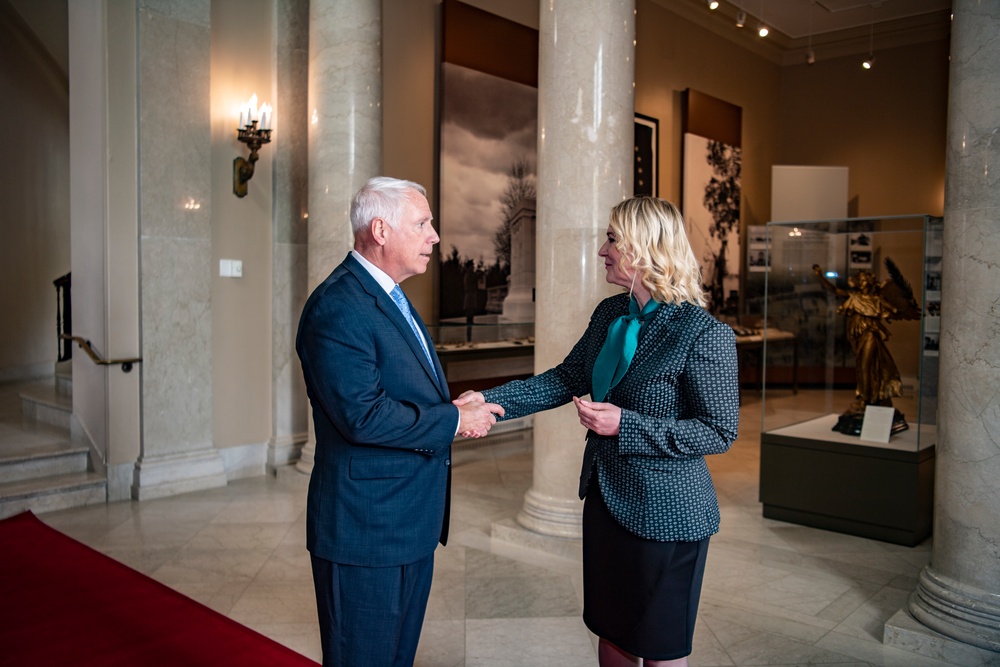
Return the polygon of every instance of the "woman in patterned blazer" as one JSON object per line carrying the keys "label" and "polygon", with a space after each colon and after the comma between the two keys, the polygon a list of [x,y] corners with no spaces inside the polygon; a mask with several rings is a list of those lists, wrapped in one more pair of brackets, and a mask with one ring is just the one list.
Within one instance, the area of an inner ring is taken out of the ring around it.
{"label": "woman in patterned blazer", "polygon": [[583,530],[584,622],[600,638],[599,657],[601,666],[630,665],[688,665],[709,537],[718,531],[720,516],[716,495],[704,456],[726,452],[737,436],[739,401],[734,331],[705,312],[698,264],[686,237],[681,215],[671,203],[651,197],[635,197],[612,208],[606,241],[598,253],[604,260],[608,282],[630,290],[599,303],[587,329],[561,365],[527,380],[511,382],[484,392],[467,392],[458,401],[484,400],[504,406],[507,420],[574,402],[582,425],[588,428],[579,492],[584,500]]}

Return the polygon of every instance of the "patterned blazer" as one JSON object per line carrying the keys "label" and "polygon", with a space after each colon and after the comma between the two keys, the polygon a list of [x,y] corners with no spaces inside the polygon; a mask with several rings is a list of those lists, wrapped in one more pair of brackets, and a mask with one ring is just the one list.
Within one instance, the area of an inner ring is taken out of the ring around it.
{"label": "patterned blazer", "polygon": [[[704,456],[726,452],[737,436],[739,411],[738,372],[734,332],[695,304],[662,304],[641,336],[633,361],[623,379],[607,394],[605,401],[623,408],[618,436],[605,437],[588,430],[579,490],[582,499],[595,474],[609,511],[625,528],[644,538],[662,541],[698,541],[717,532],[720,520],[718,502]],[[628,313],[629,296],[623,293],[600,302],[585,333],[562,363],[550,370],[526,380],[511,382],[484,392],[486,400],[504,406],[506,420],[557,407],[591,392],[592,370],[612,319]]]}

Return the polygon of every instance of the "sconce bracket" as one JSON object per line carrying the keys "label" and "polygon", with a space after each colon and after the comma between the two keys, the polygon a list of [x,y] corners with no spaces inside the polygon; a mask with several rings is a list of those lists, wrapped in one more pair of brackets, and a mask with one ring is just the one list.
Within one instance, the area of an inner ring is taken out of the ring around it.
{"label": "sconce bracket", "polygon": [[233,176],[233,192],[237,197],[242,198],[248,194],[248,181],[253,177],[255,165],[259,158],[258,151],[262,145],[271,142],[271,129],[257,129],[257,121],[253,121],[250,125],[238,129],[238,141],[247,144],[251,151],[247,159],[238,157],[234,159]]}

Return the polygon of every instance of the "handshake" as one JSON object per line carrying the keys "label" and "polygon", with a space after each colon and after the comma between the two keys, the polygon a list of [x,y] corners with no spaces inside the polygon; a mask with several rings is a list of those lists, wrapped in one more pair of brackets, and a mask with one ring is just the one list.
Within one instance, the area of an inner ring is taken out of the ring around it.
{"label": "handshake", "polygon": [[504,409],[500,405],[486,402],[482,392],[466,391],[452,402],[459,409],[460,419],[458,433],[464,437],[478,438],[486,435],[496,421],[497,416],[503,417],[505,413]]}
{"label": "handshake", "polygon": [[[466,391],[453,402],[460,410],[460,421],[458,433],[464,437],[478,438],[486,436],[498,416],[502,418],[505,414],[504,408],[497,404],[487,403],[482,392]],[[590,401],[574,396],[572,400],[576,408],[580,424],[590,431],[603,436],[618,436],[623,412],[620,407],[610,403]]]}

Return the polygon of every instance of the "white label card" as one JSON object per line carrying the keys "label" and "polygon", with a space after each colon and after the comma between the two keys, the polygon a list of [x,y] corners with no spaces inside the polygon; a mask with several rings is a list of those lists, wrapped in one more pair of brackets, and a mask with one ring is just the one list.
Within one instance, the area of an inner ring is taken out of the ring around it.
{"label": "white label card", "polygon": [[860,435],[860,439],[875,442],[888,443],[890,438],[895,408],[891,407],[883,407],[867,405]]}

